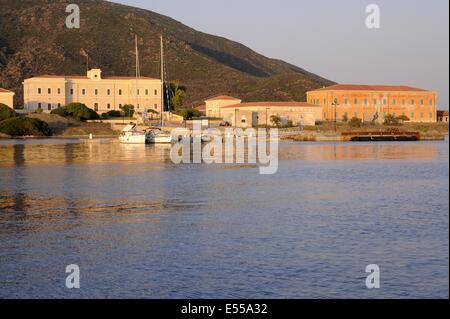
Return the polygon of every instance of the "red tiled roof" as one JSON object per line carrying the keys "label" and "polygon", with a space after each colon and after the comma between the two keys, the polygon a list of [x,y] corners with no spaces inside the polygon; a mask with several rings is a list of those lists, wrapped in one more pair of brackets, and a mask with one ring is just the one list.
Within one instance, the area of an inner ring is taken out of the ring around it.
{"label": "red tiled roof", "polygon": [[449,116],[449,111],[442,110],[438,110],[440,111],[437,111],[438,116]]}
{"label": "red tiled roof", "polygon": [[14,92],[1,88],[0,89],[0,93],[14,93]]}
{"label": "red tiled roof", "polygon": [[206,104],[203,104],[196,107],[196,109],[200,111],[205,111],[206,109]]}
{"label": "red tiled roof", "polygon": [[231,96],[225,95],[217,95],[219,96],[214,96],[207,99],[206,101],[221,100],[241,100],[239,99]]}
{"label": "red tiled roof", "polygon": [[326,91],[330,90],[357,91],[419,91],[424,92],[428,90],[426,90],[409,86],[393,85],[365,85],[345,84],[337,84],[335,85],[318,89],[312,91]]}
{"label": "red tiled roof", "polygon": [[225,108],[236,108],[255,107],[320,107],[317,105],[310,104],[306,102],[252,102],[250,103],[243,103],[222,107]]}

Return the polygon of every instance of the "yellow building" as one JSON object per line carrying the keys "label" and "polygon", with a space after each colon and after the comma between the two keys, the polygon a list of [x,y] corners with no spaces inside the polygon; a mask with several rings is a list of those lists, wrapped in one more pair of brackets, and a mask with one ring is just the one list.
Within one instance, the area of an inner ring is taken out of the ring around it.
{"label": "yellow building", "polygon": [[39,108],[47,112],[70,103],[82,103],[101,114],[113,110],[120,110],[121,106],[128,104],[134,105],[137,113],[142,112],[148,109],[153,109],[161,113],[162,109],[162,96],[161,92],[162,84],[160,79],[140,77],[138,81],[135,77],[102,77],[100,69],[93,69],[87,72],[87,76],[53,76],[49,75],[30,78],[23,81],[24,91],[24,109],[27,111],[34,111]]}
{"label": "yellow building", "polygon": [[382,122],[385,115],[390,114],[397,116],[406,116],[412,122],[436,122],[436,101],[437,97],[435,92],[413,87],[405,86],[371,85],[355,85],[339,84],[308,92],[307,93],[307,101],[311,104],[323,106],[323,117],[327,120],[333,121],[336,120],[341,121],[346,117],[349,119],[356,117],[368,122],[374,120],[378,122]]}
{"label": "yellow building", "polygon": [[242,102],[240,99],[225,95],[221,95],[219,96],[211,97],[205,101],[206,109],[206,116],[211,117],[221,118],[223,117],[222,110],[223,107],[235,104],[238,104]]}
{"label": "yellow building", "polygon": [[13,108],[13,100],[15,93],[11,91],[4,89],[0,88],[0,103],[6,105],[11,108]]}
{"label": "yellow building", "polygon": [[234,126],[243,128],[263,126],[267,124],[269,126],[274,124],[271,120],[273,116],[278,117],[283,125],[291,121],[293,125],[301,125],[314,126],[317,121],[323,121],[323,107],[316,105],[312,105],[305,102],[254,102],[252,103],[239,103],[222,107],[221,112],[224,119]]}

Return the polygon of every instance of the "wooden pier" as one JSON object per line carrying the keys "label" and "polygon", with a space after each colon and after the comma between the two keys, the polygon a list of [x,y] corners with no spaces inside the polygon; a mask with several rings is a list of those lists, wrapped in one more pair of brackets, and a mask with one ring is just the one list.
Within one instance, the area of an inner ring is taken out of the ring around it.
{"label": "wooden pier", "polygon": [[397,130],[393,130],[391,131],[365,131],[343,132],[341,135],[343,141],[364,142],[370,141],[374,142],[381,141],[420,141],[420,132],[408,132]]}

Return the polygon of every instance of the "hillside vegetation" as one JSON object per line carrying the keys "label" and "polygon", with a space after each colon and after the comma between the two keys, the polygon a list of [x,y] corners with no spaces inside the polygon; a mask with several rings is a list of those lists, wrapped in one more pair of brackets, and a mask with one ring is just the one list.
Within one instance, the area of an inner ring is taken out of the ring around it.
{"label": "hillside vegetation", "polygon": [[184,105],[195,105],[210,96],[218,94],[231,94],[248,101],[275,100],[305,100],[305,91],[332,84],[332,82],[285,62],[265,57],[236,42],[199,32],[172,19],[153,12],[99,0],[77,0],[81,10],[81,29],[67,29],[65,25],[66,13],[66,6],[74,1],[52,0],[36,0],[30,1],[0,0],[0,86],[16,92],[15,104],[20,106],[23,102],[22,81],[29,77],[46,74],[65,75],[84,75],[86,71],[85,57],[81,53],[82,49],[91,55],[91,67],[101,67],[105,76],[118,75],[134,76],[134,34],[138,35],[141,58],[141,72],[143,76],[159,77],[159,34],[164,34],[167,57],[169,80],[177,80],[188,88]]}

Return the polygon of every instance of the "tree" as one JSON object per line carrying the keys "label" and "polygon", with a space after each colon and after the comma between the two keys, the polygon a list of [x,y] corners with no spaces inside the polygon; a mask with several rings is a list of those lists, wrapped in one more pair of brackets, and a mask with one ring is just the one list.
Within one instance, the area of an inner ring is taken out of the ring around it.
{"label": "tree", "polygon": [[0,121],[1,121],[15,117],[19,116],[18,115],[13,109],[4,104],[0,103]]}
{"label": "tree", "polygon": [[354,127],[361,127],[363,124],[362,120],[356,117],[352,117],[349,121],[349,123],[348,121],[349,126]]}
{"label": "tree", "polygon": [[130,104],[126,104],[120,107],[125,117],[133,117],[134,113],[135,113],[134,106]]}
{"label": "tree", "polygon": [[[175,81],[176,82],[171,82],[169,83],[169,87],[170,105],[171,111],[175,111],[180,110],[183,106],[184,99],[186,95],[187,90],[185,86],[179,84],[179,82]],[[164,101],[166,111],[168,109],[167,96],[168,95],[164,94]]]}
{"label": "tree", "polygon": [[281,122],[281,118],[280,117],[276,115],[272,115],[270,118],[271,123],[273,123],[276,127],[280,126]]}
{"label": "tree", "polygon": [[410,121],[410,118],[405,115],[401,115],[396,118],[399,120],[400,124],[401,123],[405,122]]}
{"label": "tree", "polygon": [[0,132],[12,136],[51,136],[52,132],[49,128],[47,123],[35,118],[17,117],[13,117],[0,122]]}
{"label": "tree", "polygon": [[344,114],[342,119],[344,123],[348,122],[349,120],[349,118],[347,114]]}
{"label": "tree", "polygon": [[93,110],[89,108],[84,104],[80,103],[72,103],[62,107],[60,107],[52,111],[51,114],[54,114],[59,115],[65,117],[71,117],[80,121],[93,120],[99,119],[100,118],[98,114]]}
{"label": "tree", "polygon": [[201,117],[201,112],[196,109],[192,108],[188,108],[190,109],[186,109],[180,112],[180,114],[183,118],[185,120],[192,120],[190,119]]}
{"label": "tree", "polygon": [[391,114],[387,114],[384,119],[383,125],[399,125],[399,119],[395,116]]}

